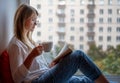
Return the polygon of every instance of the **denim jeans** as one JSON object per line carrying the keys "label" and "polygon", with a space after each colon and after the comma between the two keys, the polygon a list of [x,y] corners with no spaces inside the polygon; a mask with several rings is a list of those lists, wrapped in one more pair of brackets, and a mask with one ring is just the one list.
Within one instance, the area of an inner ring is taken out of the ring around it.
{"label": "denim jeans", "polygon": [[[38,78],[32,81],[32,83],[94,83],[95,80],[101,75],[101,71],[99,69],[87,55],[83,52],[79,50],[77,50],[73,52],[69,55],[65,57],[57,64],[48,71],[46,72]],[[74,76],[74,75],[78,69],[85,75],[81,77],[82,76]]]}

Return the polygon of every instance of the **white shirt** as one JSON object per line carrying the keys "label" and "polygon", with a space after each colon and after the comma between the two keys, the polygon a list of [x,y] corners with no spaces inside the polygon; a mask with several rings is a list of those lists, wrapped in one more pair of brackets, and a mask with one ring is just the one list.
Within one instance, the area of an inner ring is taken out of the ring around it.
{"label": "white shirt", "polygon": [[26,45],[15,37],[13,37],[10,42],[8,46],[8,50],[10,62],[10,66],[13,80],[16,82],[14,83],[21,83],[23,81],[27,83],[29,83],[34,79],[38,77],[44,73],[45,71],[49,70],[49,68],[46,61],[45,60],[43,56],[44,55],[41,55],[35,58],[32,63],[29,70],[27,69],[23,63],[26,58],[29,54],[30,53]]}

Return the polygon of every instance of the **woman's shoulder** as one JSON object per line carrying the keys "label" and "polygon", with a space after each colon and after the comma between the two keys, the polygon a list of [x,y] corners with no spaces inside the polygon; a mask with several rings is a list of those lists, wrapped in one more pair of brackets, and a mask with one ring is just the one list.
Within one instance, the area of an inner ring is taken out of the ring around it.
{"label": "woman's shoulder", "polygon": [[9,44],[9,46],[11,46],[15,45],[19,47],[24,47],[26,45],[21,41],[17,38],[18,37],[13,36],[10,41]]}
{"label": "woman's shoulder", "polygon": [[13,44],[17,45],[21,43],[21,41],[19,39],[14,36],[13,36],[10,41],[9,44]]}
{"label": "woman's shoulder", "polygon": [[11,49],[18,50],[16,49],[23,50],[28,50],[27,46],[21,41],[17,38],[14,36],[13,36],[10,41],[8,45],[7,50],[13,50]]}

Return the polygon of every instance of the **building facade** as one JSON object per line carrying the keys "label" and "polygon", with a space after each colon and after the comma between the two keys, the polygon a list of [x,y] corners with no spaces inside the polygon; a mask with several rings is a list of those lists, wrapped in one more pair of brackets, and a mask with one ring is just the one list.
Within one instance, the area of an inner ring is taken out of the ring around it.
{"label": "building facade", "polygon": [[96,44],[96,46],[101,48],[104,50],[105,50],[110,47],[108,46],[112,46],[116,47],[119,43],[120,45],[120,0],[30,0],[30,5],[31,5],[37,9],[40,15],[38,17],[39,22],[33,34],[33,39],[38,42],[46,41],[53,41],[54,43],[54,45],[59,44],[64,44],[65,42],[69,43],[73,45],[75,49],[80,49],[84,51],[86,51],[89,49],[89,45],[94,44]]}

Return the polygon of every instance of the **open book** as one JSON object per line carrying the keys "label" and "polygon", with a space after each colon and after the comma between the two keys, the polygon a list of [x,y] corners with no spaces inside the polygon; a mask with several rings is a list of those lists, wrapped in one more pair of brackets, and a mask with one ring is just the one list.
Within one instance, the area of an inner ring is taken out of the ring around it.
{"label": "open book", "polygon": [[71,46],[69,44],[65,44],[59,53],[53,61],[58,62],[64,57],[70,54],[71,52],[72,54],[72,50],[73,50]]}

